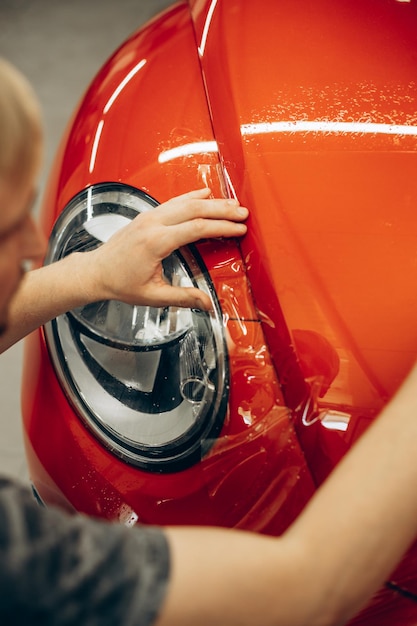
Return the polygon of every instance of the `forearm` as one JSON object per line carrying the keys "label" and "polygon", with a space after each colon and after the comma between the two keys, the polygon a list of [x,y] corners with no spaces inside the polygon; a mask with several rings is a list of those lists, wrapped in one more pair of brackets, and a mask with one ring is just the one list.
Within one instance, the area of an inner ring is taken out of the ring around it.
{"label": "forearm", "polygon": [[290,529],[278,540],[240,533],[173,529],[168,530],[173,554],[172,588],[159,626],[180,624],[185,626],[197,620],[200,625],[218,624],[249,626],[258,623],[261,615],[263,624],[292,626],[342,624],[354,615],[388,577],[417,534],[417,500],[409,496],[417,489],[417,464],[415,452],[417,437],[417,367],[394,400],[340,464]]}
{"label": "forearm", "polygon": [[0,337],[0,352],[2,352],[31,332],[51,319],[67,311],[92,301],[99,296],[93,293],[90,286],[91,281],[85,280],[88,266],[87,257],[79,253],[66,258],[54,264],[27,272],[10,304],[7,329]]}
{"label": "forearm", "polygon": [[315,583],[317,596],[322,592],[322,600],[339,615],[349,617],[365,603],[370,596],[388,577],[417,535],[417,501],[413,496],[417,487],[417,463],[416,452],[417,430],[417,366],[414,366],[405,383],[371,428],[366,432],[338,466],[299,519],[288,531],[286,538],[309,550],[311,560],[318,566],[310,584],[313,594]]}

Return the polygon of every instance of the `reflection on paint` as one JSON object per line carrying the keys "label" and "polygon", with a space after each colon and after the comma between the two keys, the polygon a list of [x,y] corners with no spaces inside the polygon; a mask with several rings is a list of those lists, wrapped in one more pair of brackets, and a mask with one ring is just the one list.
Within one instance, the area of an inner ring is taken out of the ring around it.
{"label": "reflection on paint", "polygon": [[[118,85],[108,100],[103,110],[103,115],[106,115],[122,91],[132,79],[147,62],[146,58],[139,61]],[[93,172],[97,155],[98,148],[104,125],[104,119],[101,119],[98,124],[93,143],[89,167],[89,174]]]}
{"label": "reflection on paint", "polygon": [[215,8],[216,8],[217,0],[212,0],[211,4],[208,11],[204,26],[201,40],[200,45],[198,49],[200,56],[203,56],[211,23]]}
{"label": "reflection on paint", "polygon": [[132,69],[119,84],[113,92],[103,110],[103,113],[106,114],[122,91],[131,80],[138,72],[139,70],[143,68],[147,61],[146,59],[142,59],[140,62],[135,65]]}
{"label": "reflection on paint", "polygon": [[201,142],[196,142],[184,144],[168,150],[161,152],[158,157],[158,163],[164,163],[179,158],[197,154],[212,153],[218,153],[218,146],[216,141],[203,141]]}
{"label": "reflection on paint", "polygon": [[413,125],[402,125],[366,122],[348,122],[326,121],[300,121],[262,122],[258,123],[241,125],[240,129],[243,136],[272,133],[303,133],[307,132],[320,133],[365,134],[380,134],[417,136],[417,126]]}
{"label": "reflection on paint", "polygon": [[350,414],[342,412],[331,410],[327,410],[329,411],[324,411],[319,414],[319,419],[324,427],[329,430],[334,430],[339,431],[346,432],[348,428],[351,416]]}
{"label": "reflection on paint", "polygon": [[89,170],[90,174],[93,172],[95,164],[97,153],[98,147],[102,132],[104,124],[104,120],[100,120],[97,127],[93,144],[90,161]]}

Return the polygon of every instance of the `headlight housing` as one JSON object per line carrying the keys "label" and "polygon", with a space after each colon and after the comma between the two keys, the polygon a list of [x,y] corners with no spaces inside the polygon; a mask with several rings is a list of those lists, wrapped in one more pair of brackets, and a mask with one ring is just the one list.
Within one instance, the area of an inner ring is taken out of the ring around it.
{"label": "headlight housing", "polygon": [[[229,387],[226,349],[220,308],[208,274],[195,248],[187,247],[170,255],[163,263],[165,278],[173,284],[199,287],[210,295],[214,311],[208,312],[173,307],[157,308],[127,305],[117,301],[102,301],[74,310],[51,321],[45,328],[47,343],[59,380],[79,416],[103,444],[116,455],[129,462],[151,471],[179,471],[198,461],[208,450],[219,433],[225,417]],[[104,183],[90,187],[77,195],[65,208],[58,218],[51,235],[46,263],[51,263],[75,251],[87,251],[105,242],[111,235],[141,212],[151,210],[158,202],[136,188],[114,183]]]}

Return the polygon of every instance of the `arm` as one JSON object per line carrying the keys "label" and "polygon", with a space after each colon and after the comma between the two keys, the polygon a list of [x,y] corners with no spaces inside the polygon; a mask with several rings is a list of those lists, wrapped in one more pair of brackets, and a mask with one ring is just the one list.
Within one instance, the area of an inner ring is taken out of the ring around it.
{"label": "arm", "polygon": [[162,306],[172,305],[201,308],[210,308],[210,301],[207,295],[195,288],[185,288],[168,286],[162,276],[161,261],[177,248],[202,238],[242,236],[247,228],[241,223],[247,216],[247,211],[234,200],[209,199],[210,190],[202,189],[175,198],[146,213],[140,215],[127,226],[119,231],[105,244],[93,251],[82,253],[75,253],[56,263],[27,273],[12,301],[9,312],[9,324],[7,330],[0,338],[0,352],[51,319],[71,309],[99,300],[116,299],[132,304],[142,304]]}
{"label": "arm", "polygon": [[324,626],[344,624],[362,607],[390,574],[417,534],[417,500],[414,496],[417,486],[416,442],[417,438],[417,364],[398,393],[376,421],[348,453],[293,525],[281,538],[269,538],[243,532],[212,529],[171,528],[167,530],[172,556],[172,573],[166,602],[157,626],[185,626],[197,623],[201,626],[222,624],[226,626],[253,626],[261,622],[265,626]]}

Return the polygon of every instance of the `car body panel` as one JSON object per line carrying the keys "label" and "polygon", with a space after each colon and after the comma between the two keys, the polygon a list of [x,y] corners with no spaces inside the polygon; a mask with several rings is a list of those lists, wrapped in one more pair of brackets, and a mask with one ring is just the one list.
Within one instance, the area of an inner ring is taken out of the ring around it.
{"label": "car body panel", "polygon": [[[417,136],[416,132],[417,86],[415,79],[417,40],[415,4],[372,0],[356,3],[269,1],[258,3],[194,1],[191,5],[213,120],[213,127],[223,163],[238,198],[251,209],[250,230],[241,245],[256,304],[287,401],[297,415],[298,430],[317,481],[321,480],[397,389],[414,360],[417,344],[416,317],[417,293],[412,288],[417,278],[415,243],[417,231],[414,209],[417,196]],[[307,389],[302,384],[288,342],[288,331],[292,341]],[[324,371],[320,354],[324,350],[334,362],[333,371]],[[316,424],[307,432],[302,420]]]}
{"label": "car body panel", "polygon": [[[415,203],[417,199],[416,166],[416,5],[388,0],[337,3],[327,0],[293,2],[289,0],[192,0],[179,2],[130,37],[98,72],[70,123],[51,173],[41,216],[46,235],[67,203],[81,190],[96,183],[114,181],[140,188],[159,202],[207,184],[215,195],[234,195],[250,209],[249,232],[242,241],[210,241],[197,244],[221,306],[230,366],[230,392],[227,414],[219,438],[200,462],[180,472],[155,474],[141,470],[115,457],[86,427],[58,381],[41,329],[27,340],[23,384],[24,430],[31,478],[43,501],[129,524],[211,524],[243,528],[275,535],[282,533],[304,507],[320,483],[394,393],[411,364],[416,350],[417,276]],[[391,589],[383,589],[353,623],[412,626],[417,620],[417,605],[400,593],[417,593],[416,568],[417,550],[413,548],[393,575]]]}
{"label": "car body panel", "polygon": [[[42,499],[56,502],[87,513],[117,519],[131,509],[138,520],[147,523],[208,523],[249,528],[278,535],[293,520],[314,492],[314,487],[265,344],[262,328],[253,304],[239,248],[235,242],[219,241],[199,244],[199,251],[208,267],[222,310],[230,358],[231,384],[228,414],[219,439],[199,465],[177,473],[158,476],[139,470],[116,458],[99,444],[79,420],[59,384],[49,361],[42,332],[28,343],[24,382],[24,411],[32,479]],[[225,193],[225,184],[211,127],[189,13],[188,5],[180,3],[135,35],[112,57],[93,82],[71,124],[52,173],[42,215],[45,232],[49,233],[56,218],[67,202],[81,189],[100,181],[118,181],[141,188],[159,201],[208,184],[216,196]],[[155,103],[167,108],[164,116]]]}

